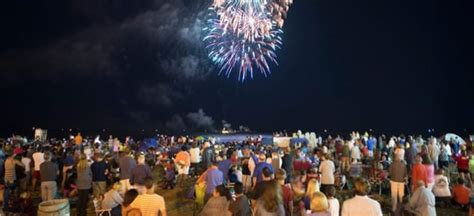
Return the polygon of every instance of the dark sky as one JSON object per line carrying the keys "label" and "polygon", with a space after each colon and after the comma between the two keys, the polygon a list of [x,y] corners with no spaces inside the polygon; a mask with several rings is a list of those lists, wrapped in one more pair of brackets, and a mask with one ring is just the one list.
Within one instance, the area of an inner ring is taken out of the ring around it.
{"label": "dark sky", "polygon": [[474,119],[474,62],[474,1],[427,1],[375,1],[294,0],[284,27],[283,47],[278,53],[279,67],[272,66],[272,75],[265,79],[258,75],[254,79],[239,84],[236,77],[227,78],[220,76],[206,57],[201,33],[210,1],[184,0],[40,0],[36,1],[5,1],[1,3],[0,68],[2,111],[0,115],[2,134],[25,130],[34,126],[58,130],[62,128],[97,129],[137,129],[174,131],[219,128],[223,119],[235,126],[244,125],[258,131],[289,129],[345,131],[353,129],[365,130],[371,128],[380,132],[422,132],[434,127],[438,131],[463,131],[472,132]]}

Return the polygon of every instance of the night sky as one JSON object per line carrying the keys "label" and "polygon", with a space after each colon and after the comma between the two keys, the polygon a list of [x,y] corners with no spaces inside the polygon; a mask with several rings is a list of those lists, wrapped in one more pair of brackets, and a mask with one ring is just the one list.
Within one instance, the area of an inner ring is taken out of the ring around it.
{"label": "night sky", "polygon": [[438,132],[459,131],[472,132],[474,120],[474,12],[474,1],[438,1],[434,0],[368,1],[294,0],[284,27],[283,48],[277,52],[280,66],[272,66],[272,75],[265,79],[258,73],[254,79],[240,84],[235,76],[228,79],[217,75],[217,70],[206,57],[201,35],[210,1],[186,0],[40,0],[36,1],[4,1],[0,5],[2,30],[0,48],[0,96],[2,107],[0,128],[2,135],[28,130],[35,126],[56,130],[71,128],[87,131],[105,128],[112,130],[156,130],[168,132],[218,130],[225,119],[235,128],[242,124],[256,131],[265,132],[300,129],[320,132],[325,129],[336,132],[373,129],[377,132],[396,133],[421,133],[432,127]]}

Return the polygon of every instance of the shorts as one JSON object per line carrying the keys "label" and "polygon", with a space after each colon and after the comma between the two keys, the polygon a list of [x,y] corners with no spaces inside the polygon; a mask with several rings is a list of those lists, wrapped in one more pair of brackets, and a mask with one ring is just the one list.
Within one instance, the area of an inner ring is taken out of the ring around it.
{"label": "shorts", "polygon": [[33,173],[33,178],[38,180],[42,180],[41,179],[40,171],[35,170]]}
{"label": "shorts", "polygon": [[467,169],[460,169],[458,168],[459,173],[462,173],[469,174],[469,170]]}

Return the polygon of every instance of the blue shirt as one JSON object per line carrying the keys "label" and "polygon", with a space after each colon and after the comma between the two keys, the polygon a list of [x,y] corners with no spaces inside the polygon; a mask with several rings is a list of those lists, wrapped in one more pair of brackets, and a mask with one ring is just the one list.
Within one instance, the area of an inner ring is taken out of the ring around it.
{"label": "blue shirt", "polygon": [[369,151],[373,151],[375,144],[375,140],[372,138],[371,138],[367,140],[367,148]]}
{"label": "blue shirt", "polygon": [[272,165],[265,162],[261,162],[256,165],[253,175],[253,177],[256,177],[257,184],[258,183],[262,181],[263,181],[263,170],[266,166],[269,169],[272,174],[274,173]]}
{"label": "blue shirt", "polygon": [[224,181],[223,174],[219,169],[209,169],[207,172],[205,180],[206,182],[206,194],[211,194],[217,186],[222,185]]}
{"label": "blue shirt", "polygon": [[218,169],[222,172],[225,179],[228,179],[228,176],[229,170],[231,166],[231,161],[232,160],[229,159],[219,162],[218,167]]}

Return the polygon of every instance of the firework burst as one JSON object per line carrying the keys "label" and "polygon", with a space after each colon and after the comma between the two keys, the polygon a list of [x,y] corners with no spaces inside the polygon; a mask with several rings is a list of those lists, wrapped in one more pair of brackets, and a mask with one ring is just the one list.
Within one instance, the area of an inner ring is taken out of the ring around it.
{"label": "firework burst", "polygon": [[248,77],[253,78],[254,71],[260,71],[266,78],[271,72],[269,63],[273,62],[274,64],[278,65],[275,51],[280,48],[282,44],[281,35],[283,33],[279,25],[272,19],[272,15],[268,9],[269,6],[267,0],[216,0],[210,10],[211,17],[208,21],[208,25],[204,30],[206,35],[204,39],[208,53],[209,58],[219,67],[219,74],[224,73],[229,78],[233,70],[238,70],[238,80],[243,82]]}

